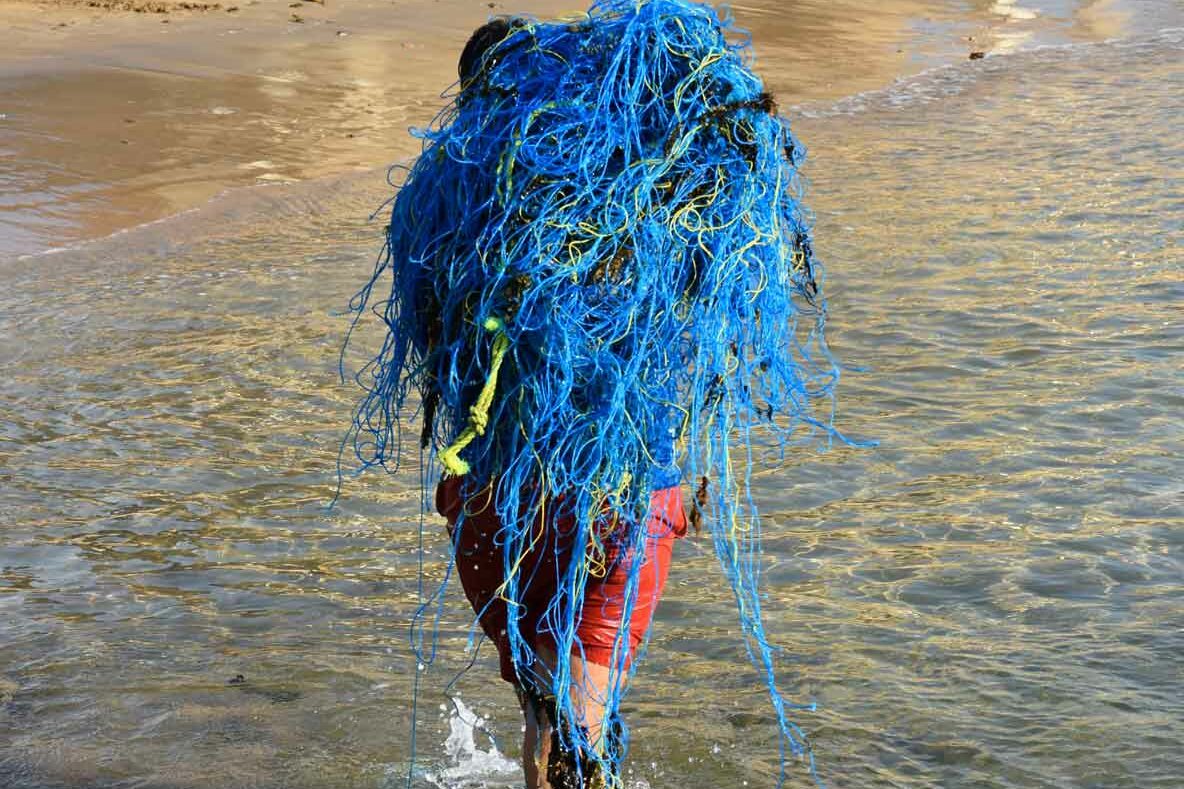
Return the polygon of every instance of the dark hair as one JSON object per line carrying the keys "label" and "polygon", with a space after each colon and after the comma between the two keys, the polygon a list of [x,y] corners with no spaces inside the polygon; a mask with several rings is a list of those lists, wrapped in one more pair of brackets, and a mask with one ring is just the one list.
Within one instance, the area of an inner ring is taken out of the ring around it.
{"label": "dark hair", "polygon": [[477,28],[470,37],[463,50],[458,63],[458,71],[462,87],[476,77],[484,64],[484,56],[489,49],[500,43],[522,25],[523,21],[515,17],[498,17]]}

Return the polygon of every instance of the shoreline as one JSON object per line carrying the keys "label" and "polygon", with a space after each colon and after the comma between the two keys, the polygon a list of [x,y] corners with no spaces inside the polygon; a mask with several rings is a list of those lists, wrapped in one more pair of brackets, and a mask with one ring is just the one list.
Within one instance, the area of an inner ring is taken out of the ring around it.
{"label": "shoreline", "polygon": [[[455,80],[455,57],[470,31],[491,15],[510,11],[500,4],[468,0],[361,1],[338,7],[328,0],[197,3],[163,0],[0,0],[0,21],[19,34],[17,43],[0,57],[0,198],[9,210],[0,220],[0,258],[68,248],[199,208],[235,189],[269,183],[294,183],[382,168],[417,155],[419,146],[407,128],[426,125],[446,101],[440,94]],[[738,25],[751,31],[759,71],[784,107],[831,102],[943,64],[963,60],[977,47],[1005,51],[1009,39],[998,31],[1033,24],[1023,15],[960,11],[948,3],[896,0],[869,12],[853,0],[800,2],[792,16],[767,0],[731,6]],[[515,2],[512,11],[544,17],[564,16],[572,9],[544,0]]]}

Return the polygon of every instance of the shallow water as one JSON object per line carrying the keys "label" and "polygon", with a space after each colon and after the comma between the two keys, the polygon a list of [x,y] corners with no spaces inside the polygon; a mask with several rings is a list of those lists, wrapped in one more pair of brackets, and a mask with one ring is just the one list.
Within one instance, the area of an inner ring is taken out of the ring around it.
{"label": "shallow water", "polygon": [[[822,777],[831,787],[1178,788],[1184,775],[1184,473],[1182,272],[1184,31],[1177,30],[962,62],[837,104],[802,107],[796,129],[808,145],[819,250],[828,265],[832,347],[851,369],[840,387],[838,426],[852,436],[880,440],[878,448],[804,452],[755,480],[765,520],[769,633],[782,646],[781,685],[792,698],[820,705],[797,719],[811,736]],[[0,785],[7,787],[391,787],[405,785],[414,659],[406,631],[417,600],[419,489],[413,454],[405,473],[350,479],[332,512],[336,448],[356,395],[335,378],[345,319],[336,314],[370,268],[383,221],[366,219],[385,194],[380,178],[370,175],[241,194],[212,208],[73,251],[6,262],[0,271],[0,506]],[[778,770],[772,714],[739,643],[732,606],[706,539],[682,541],[647,659],[625,709],[634,731],[630,781],[637,787],[770,785]],[[454,589],[441,613],[437,661],[420,675],[417,786],[516,785],[483,733],[451,750],[444,688],[465,666],[469,615]],[[454,687],[511,759],[519,726],[515,704],[485,649]],[[426,576],[439,576],[443,543],[429,520]],[[805,770],[794,766],[790,786],[813,786]]]}

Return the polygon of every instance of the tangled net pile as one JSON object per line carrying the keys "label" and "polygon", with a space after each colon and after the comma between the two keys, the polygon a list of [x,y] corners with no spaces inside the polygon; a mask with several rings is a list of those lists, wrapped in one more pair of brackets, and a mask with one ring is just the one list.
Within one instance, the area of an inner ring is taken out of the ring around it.
{"label": "tangled net pile", "polygon": [[[627,547],[643,541],[650,491],[675,468],[695,489],[723,571],[734,591],[749,652],[765,676],[781,731],[783,779],[786,749],[808,759],[808,748],[773,680],[773,650],[763,633],[759,581],[760,523],[748,486],[757,446],[776,457],[792,444],[829,440],[837,369],[823,342],[824,306],[797,174],[803,152],[752,68],[748,42],[710,7],[681,0],[603,0],[577,21],[514,20],[511,35],[484,54],[483,68],[423,135],[423,150],[394,197],[387,243],[371,279],[351,303],[359,318],[370,304],[389,329],[380,353],[356,377],[366,391],[347,441],[365,466],[395,466],[408,406],[422,419],[429,474],[469,475],[472,491],[493,483],[506,564],[501,596],[514,607],[523,584],[517,560],[532,546],[535,517],[573,519],[585,560],[571,562],[545,619],[561,655],[580,654],[575,628],[585,585],[610,539]],[[523,682],[548,683],[560,723],[576,721],[568,692],[573,679],[564,659],[548,678],[536,673],[532,646],[510,618],[510,642]],[[591,753],[605,776],[615,776],[629,739],[623,730],[595,749],[579,726],[560,726],[565,746]],[[606,706],[613,721],[635,662],[622,633]],[[390,274],[390,296],[376,301],[372,290]],[[631,579],[638,575],[641,551],[627,551]]]}

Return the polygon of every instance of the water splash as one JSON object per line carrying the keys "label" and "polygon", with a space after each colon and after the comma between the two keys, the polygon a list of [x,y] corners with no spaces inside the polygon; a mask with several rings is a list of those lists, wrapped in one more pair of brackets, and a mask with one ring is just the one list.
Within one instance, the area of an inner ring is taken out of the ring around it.
{"label": "water splash", "polygon": [[[444,744],[448,765],[437,772],[424,773],[424,778],[430,785],[442,789],[485,789],[491,787],[518,786],[521,779],[521,769],[518,763],[505,757],[500,751],[489,732],[486,719],[473,711],[458,698],[453,698],[453,708],[449,716],[449,734]],[[483,750],[478,744],[478,731],[489,741],[488,748]]]}

